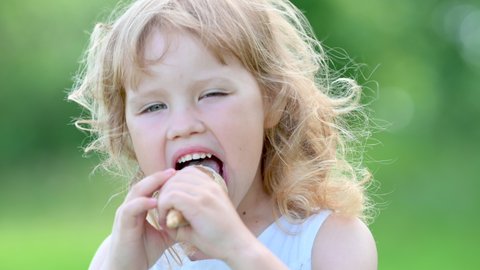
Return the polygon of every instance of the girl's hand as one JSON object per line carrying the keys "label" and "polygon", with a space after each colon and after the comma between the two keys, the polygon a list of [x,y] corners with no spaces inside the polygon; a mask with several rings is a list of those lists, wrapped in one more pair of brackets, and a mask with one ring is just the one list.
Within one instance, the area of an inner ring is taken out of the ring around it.
{"label": "girl's hand", "polygon": [[102,265],[102,269],[147,269],[155,263],[168,246],[172,245],[173,242],[165,231],[154,229],[146,220],[146,215],[148,210],[153,209],[157,206],[157,200],[151,197],[153,193],[161,188],[176,172],[172,168],[149,176],[140,181],[133,186],[127,195],[124,202],[117,210],[108,248],[105,255]]}
{"label": "girl's hand", "polygon": [[172,208],[181,212],[190,225],[167,231],[170,237],[180,242],[186,242],[191,244],[209,257],[226,260],[235,255],[235,251],[242,247],[246,239],[252,239],[252,234],[243,223],[237,213],[227,194],[220,185],[211,179],[208,175],[197,168],[191,166],[178,171],[168,182],[163,185],[158,198],[158,212],[160,224],[166,229],[165,222],[167,212]]}

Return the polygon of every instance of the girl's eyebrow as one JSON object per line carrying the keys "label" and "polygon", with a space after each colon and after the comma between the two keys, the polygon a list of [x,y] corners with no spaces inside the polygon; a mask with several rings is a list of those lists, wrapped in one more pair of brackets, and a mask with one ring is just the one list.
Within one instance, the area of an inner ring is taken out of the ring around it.
{"label": "girl's eyebrow", "polygon": [[[126,101],[133,105],[142,103],[144,100],[155,97],[162,96],[168,91],[161,87],[150,87],[148,88],[140,88],[127,90],[127,95]],[[209,77],[204,79],[200,79],[196,80],[189,85],[187,89],[199,89],[209,87],[219,87],[232,86],[236,85],[234,80],[227,76],[217,76],[213,77]]]}
{"label": "girl's eyebrow", "polygon": [[190,88],[196,89],[197,88],[202,88],[211,86],[215,86],[222,85],[220,86],[227,85],[231,85],[235,84],[233,80],[228,77],[224,76],[219,76],[217,77],[212,77],[204,79],[197,80],[191,84]]}
{"label": "girl's eyebrow", "polygon": [[128,103],[132,105],[143,105],[143,102],[154,97],[157,97],[163,95],[162,93],[164,93],[164,89],[157,87],[151,87],[153,88],[141,89],[131,89],[126,91],[126,103]]}

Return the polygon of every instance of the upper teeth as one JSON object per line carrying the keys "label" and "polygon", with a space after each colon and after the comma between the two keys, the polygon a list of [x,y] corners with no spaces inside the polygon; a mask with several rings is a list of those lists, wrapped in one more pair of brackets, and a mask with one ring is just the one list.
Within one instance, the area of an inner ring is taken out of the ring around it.
{"label": "upper teeth", "polygon": [[183,163],[188,161],[200,159],[211,158],[212,156],[212,154],[208,153],[191,153],[193,154],[188,154],[183,156],[178,159],[177,163]]}

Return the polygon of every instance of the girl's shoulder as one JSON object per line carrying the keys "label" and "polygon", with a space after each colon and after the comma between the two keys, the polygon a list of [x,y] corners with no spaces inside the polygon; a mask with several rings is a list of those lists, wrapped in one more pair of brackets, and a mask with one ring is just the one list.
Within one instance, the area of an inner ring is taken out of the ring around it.
{"label": "girl's shoulder", "polygon": [[375,242],[372,234],[366,224],[359,219],[354,217],[346,217],[336,214],[331,214],[325,221],[316,235],[312,251],[312,269],[377,269],[377,254]]}
{"label": "girl's shoulder", "polygon": [[302,220],[296,220],[283,216],[278,219],[263,231],[258,237],[259,240],[267,243],[271,241],[275,241],[275,239],[284,238],[296,239],[300,237],[311,238],[313,245],[313,240],[322,225],[332,213],[330,210],[323,210],[306,218]]}
{"label": "girl's shoulder", "polygon": [[377,256],[375,243],[372,235],[369,229],[360,219],[356,218],[344,217],[329,210],[324,210],[313,215],[302,221],[292,221],[285,217],[282,217],[264,231],[258,238],[267,247],[291,269],[377,269]]}

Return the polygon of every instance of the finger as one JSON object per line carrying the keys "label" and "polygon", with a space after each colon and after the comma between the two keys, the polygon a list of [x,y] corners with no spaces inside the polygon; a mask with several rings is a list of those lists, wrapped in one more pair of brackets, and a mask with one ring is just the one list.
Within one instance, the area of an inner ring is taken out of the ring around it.
{"label": "finger", "polygon": [[167,223],[167,216],[173,208],[180,213],[184,217],[183,213],[189,206],[190,208],[194,205],[193,201],[195,201],[197,196],[189,193],[182,190],[174,190],[165,195],[160,196],[158,202],[158,219],[163,225],[164,228],[170,228]]}
{"label": "finger", "polygon": [[145,218],[147,211],[156,207],[157,205],[157,201],[155,198],[145,197],[140,197],[131,200],[123,204],[117,209],[116,216],[116,222],[120,229],[134,229],[143,228],[145,222]]}
{"label": "finger", "polygon": [[[228,193],[228,189],[224,180],[217,172],[210,168],[202,165],[195,165],[193,166],[189,166],[177,172],[177,176],[190,180],[195,179],[199,181],[202,180],[204,188],[208,187],[217,186],[221,187],[225,193]],[[215,186],[210,184],[215,183]]]}
{"label": "finger", "polygon": [[125,199],[126,202],[134,198],[141,197],[150,197],[156,191],[169,179],[177,172],[173,169],[168,169],[163,171],[156,173],[146,177],[134,185],[132,187]]}
{"label": "finger", "polygon": [[[174,190],[178,192],[185,192],[191,190],[195,188],[195,186],[192,187],[192,184],[187,182],[177,181],[176,176],[170,178],[168,182],[164,184],[158,192],[156,192],[151,196],[158,199],[163,198],[164,200],[167,195],[164,194],[168,194]],[[159,214],[159,210],[164,203],[157,203],[158,208],[154,209],[148,211],[147,216],[147,221],[152,225],[159,230],[166,227]],[[179,220],[184,221],[179,223],[184,225],[188,224],[180,212],[175,212],[178,213]],[[166,223],[167,227],[172,227],[172,222],[168,222],[168,215]]]}
{"label": "finger", "polygon": [[184,191],[193,195],[198,193],[206,189],[212,181],[210,177],[205,173],[200,170],[191,167],[195,166],[190,166],[188,167],[176,172],[175,174],[170,177],[168,182],[163,185],[161,193],[163,194],[164,191],[175,189]]}
{"label": "finger", "polygon": [[194,170],[200,171],[203,174],[209,177],[209,180],[213,180],[215,182],[220,185],[227,191],[227,189],[225,181],[220,174],[219,174],[213,169],[209,167],[202,165],[195,165],[193,166],[186,167],[188,168],[186,169],[190,168]]}

